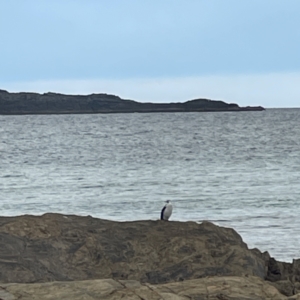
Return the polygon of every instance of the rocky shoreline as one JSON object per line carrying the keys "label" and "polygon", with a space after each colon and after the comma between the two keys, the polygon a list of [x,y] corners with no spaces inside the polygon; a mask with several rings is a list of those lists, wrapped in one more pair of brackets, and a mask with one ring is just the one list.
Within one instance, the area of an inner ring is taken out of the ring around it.
{"label": "rocky shoreline", "polygon": [[220,101],[205,99],[195,99],[181,103],[143,103],[131,100],[126,100],[114,95],[104,94],[78,95],[68,95],[48,92],[43,94],[23,92],[17,93],[10,93],[4,90],[0,90],[0,115],[12,115],[35,114],[71,114],[122,113],[147,113],[170,112],[207,112],[230,111],[261,111],[266,110],[260,106],[253,106],[241,107],[237,104],[231,103],[230,104]]}
{"label": "rocky shoreline", "polygon": [[186,299],[300,299],[300,260],[295,260],[291,263],[277,261],[266,252],[262,253],[257,249],[249,249],[237,232],[230,228],[224,228],[205,221],[200,224],[194,222],[154,221],[117,222],[82,216],[54,214],[47,214],[40,216],[0,217],[0,299],[43,299],[45,293],[49,294],[46,299],[122,299]]}

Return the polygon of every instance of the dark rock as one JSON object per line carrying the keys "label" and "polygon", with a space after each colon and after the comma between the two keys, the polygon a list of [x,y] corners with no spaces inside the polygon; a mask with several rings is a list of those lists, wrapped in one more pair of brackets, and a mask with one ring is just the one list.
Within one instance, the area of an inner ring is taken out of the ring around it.
{"label": "dark rock", "polygon": [[278,281],[269,283],[276,287],[279,292],[284,295],[288,296],[292,296],[296,294],[296,290],[295,286],[291,281],[287,280],[282,280]]}
{"label": "dark rock", "polygon": [[152,221],[116,222],[88,217],[54,214],[38,216],[0,217],[0,282],[14,282],[19,283],[57,281],[66,281],[111,278],[118,280],[137,280],[141,282],[155,284],[216,276],[256,276],[271,283],[288,296],[295,291],[299,291],[300,281],[300,260],[294,260],[292,264],[277,261],[266,252],[262,253],[257,249],[249,249],[240,236],[233,229],[220,227],[206,221],[201,224],[191,222],[170,222]]}
{"label": "dark rock", "polygon": [[[23,216],[11,218],[0,218],[0,231],[3,243],[10,246],[0,247],[0,262],[2,272],[0,278],[4,282],[24,282],[58,280],[78,280],[96,278],[125,278],[158,283],[170,281],[180,278],[184,279],[218,275],[234,275],[249,274],[258,276],[262,278],[266,277],[265,262],[264,258],[249,250],[238,234],[232,229],[219,227],[207,222],[200,224],[189,222],[183,223],[177,222],[143,221],[122,223],[96,219],[89,217],[67,216],[56,214],[47,214],[40,217],[32,216]],[[8,273],[7,260],[8,256],[10,264]],[[19,276],[19,270],[22,270],[22,277]]]}
{"label": "dark rock", "polygon": [[228,104],[222,101],[216,101],[205,99],[197,99],[181,103],[142,103],[131,100],[126,100],[114,95],[102,94],[80,95],[69,95],[54,93],[46,93],[42,94],[34,93],[10,93],[0,89],[0,114],[4,115],[21,114],[60,114],[105,113],[131,113],[138,112],[142,113],[165,112],[186,112],[221,111],[240,111],[265,110],[261,107],[240,107],[236,104]]}

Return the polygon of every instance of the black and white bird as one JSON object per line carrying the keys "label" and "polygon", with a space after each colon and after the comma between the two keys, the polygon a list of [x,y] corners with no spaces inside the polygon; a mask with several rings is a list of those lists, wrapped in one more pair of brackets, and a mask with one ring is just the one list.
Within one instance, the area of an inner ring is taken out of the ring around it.
{"label": "black and white bird", "polygon": [[167,200],[166,203],[161,212],[161,220],[166,220],[167,222],[170,217],[172,213],[173,207],[170,200]]}

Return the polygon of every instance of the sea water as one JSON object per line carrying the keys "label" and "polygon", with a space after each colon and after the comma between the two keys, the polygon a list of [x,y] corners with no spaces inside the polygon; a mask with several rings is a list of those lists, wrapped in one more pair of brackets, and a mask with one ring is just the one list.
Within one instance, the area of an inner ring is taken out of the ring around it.
{"label": "sea water", "polygon": [[294,258],[300,258],[300,220],[299,216],[300,186],[300,109],[269,109],[261,112],[236,112],[113,114],[0,116],[0,216],[11,216],[30,214],[39,215],[49,212],[84,215],[119,221],[148,219],[157,220],[165,200],[171,200],[173,204],[173,214],[170,220],[201,222],[206,219],[221,226],[232,227],[239,233],[250,248],[256,247],[263,251],[267,251],[278,260],[290,261]]}

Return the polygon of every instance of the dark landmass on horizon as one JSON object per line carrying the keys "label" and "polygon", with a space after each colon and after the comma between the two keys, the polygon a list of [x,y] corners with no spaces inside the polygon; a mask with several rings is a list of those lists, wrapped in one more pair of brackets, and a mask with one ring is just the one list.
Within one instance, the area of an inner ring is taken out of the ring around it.
{"label": "dark landmass on horizon", "polygon": [[131,100],[123,99],[117,96],[108,94],[70,95],[49,92],[43,94],[28,92],[10,93],[4,90],[0,90],[0,115],[46,114],[86,114],[90,113],[94,114],[99,113],[146,113],[169,112],[210,112],[233,111],[261,111],[266,109],[260,106],[253,106],[241,107],[237,104],[233,103],[226,103],[222,101],[205,99],[200,98],[184,102],[172,103],[144,103]]}

